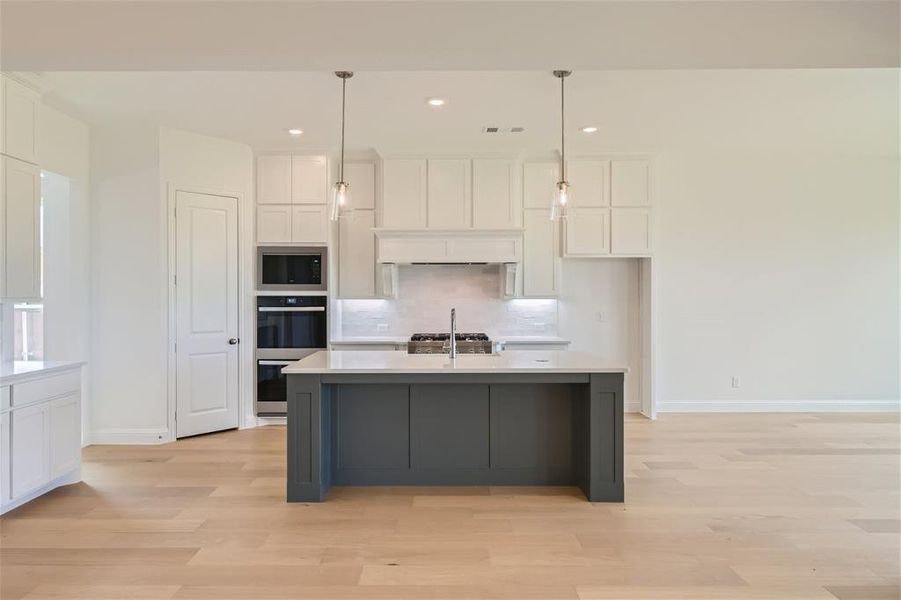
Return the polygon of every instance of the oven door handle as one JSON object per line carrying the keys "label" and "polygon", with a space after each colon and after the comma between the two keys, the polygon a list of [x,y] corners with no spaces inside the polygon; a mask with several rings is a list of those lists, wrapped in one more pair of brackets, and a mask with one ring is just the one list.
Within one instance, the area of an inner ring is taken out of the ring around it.
{"label": "oven door handle", "polygon": [[324,312],[326,307],[259,307],[258,312]]}
{"label": "oven door handle", "polygon": [[267,366],[284,366],[292,364],[293,361],[269,360],[258,360],[257,363],[258,365]]}

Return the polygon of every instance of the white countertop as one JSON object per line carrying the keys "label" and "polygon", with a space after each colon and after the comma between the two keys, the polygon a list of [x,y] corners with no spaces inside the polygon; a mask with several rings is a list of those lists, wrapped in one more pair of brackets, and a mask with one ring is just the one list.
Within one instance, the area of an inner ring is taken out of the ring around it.
{"label": "white countertop", "polygon": [[330,344],[340,345],[343,344],[363,345],[396,344],[406,344],[409,340],[410,336],[403,337],[397,336],[360,336],[358,337],[338,337],[330,339]]}
{"label": "white countertop", "polygon": [[459,355],[453,362],[445,355],[415,355],[394,351],[319,351],[282,368],[284,374],[319,374],[330,373],[339,374],[448,373],[518,373],[529,372],[574,373],[624,373],[629,371],[626,366],[609,362],[587,353],[570,351],[508,351],[490,355]]}
{"label": "white countertop", "polygon": [[497,341],[510,344],[522,343],[520,344],[569,344],[570,340],[555,336],[498,336],[496,340]]}
{"label": "white countertop", "polygon": [[[404,344],[408,343],[410,336],[360,336],[358,337],[336,337],[331,339],[330,343],[334,345],[340,345],[344,344],[355,345]],[[569,344],[570,340],[555,336],[497,336],[490,339],[495,342],[518,344]]]}
{"label": "white countertop", "polygon": [[64,370],[81,366],[85,363],[77,361],[5,361],[0,364],[0,385],[7,385],[15,383],[19,380],[31,378],[56,371]]}

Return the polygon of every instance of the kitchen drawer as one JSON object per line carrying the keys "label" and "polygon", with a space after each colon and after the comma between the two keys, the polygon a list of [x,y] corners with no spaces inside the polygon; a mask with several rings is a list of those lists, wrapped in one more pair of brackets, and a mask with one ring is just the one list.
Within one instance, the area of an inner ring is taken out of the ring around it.
{"label": "kitchen drawer", "polygon": [[80,368],[61,373],[13,385],[11,397],[13,407],[19,407],[72,393],[80,393]]}
{"label": "kitchen drawer", "polygon": [[4,411],[10,408],[10,386],[3,386],[0,390],[0,411]]}

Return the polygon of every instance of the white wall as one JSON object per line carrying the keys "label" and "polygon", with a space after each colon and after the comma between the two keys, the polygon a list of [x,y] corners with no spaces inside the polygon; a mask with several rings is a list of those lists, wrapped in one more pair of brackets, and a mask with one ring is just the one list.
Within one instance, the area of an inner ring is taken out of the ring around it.
{"label": "white wall", "polygon": [[[44,103],[40,109],[38,135],[38,160],[42,170],[59,175],[54,181],[57,192],[45,198],[44,244],[46,250],[44,264],[44,325],[45,359],[50,360],[66,360],[89,361],[91,348],[90,269],[90,130],[88,125]],[[88,428],[92,397],[92,382],[88,368],[83,379],[82,422],[85,434]]]}

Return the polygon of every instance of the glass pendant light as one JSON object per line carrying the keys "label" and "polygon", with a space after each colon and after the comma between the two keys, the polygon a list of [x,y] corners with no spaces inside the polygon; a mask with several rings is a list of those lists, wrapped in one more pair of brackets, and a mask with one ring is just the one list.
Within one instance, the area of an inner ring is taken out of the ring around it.
{"label": "glass pendant light", "polygon": [[565,218],[570,197],[570,185],[566,178],[565,145],[565,105],[564,82],[565,78],[571,74],[571,71],[565,70],[554,70],[553,75],[560,79],[561,103],[561,138],[560,161],[560,178],[556,185],[552,199],[550,214],[550,220],[556,220]]}
{"label": "glass pendant light", "polygon": [[346,217],[352,210],[351,198],[350,194],[349,185],[344,180],[345,123],[346,87],[347,80],[353,76],[353,72],[347,71],[336,71],[334,74],[342,80],[342,101],[341,134],[340,153],[339,174],[338,181],[334,184],[332,202],[330,213],[331,220],[335,221],[342,217]]}

